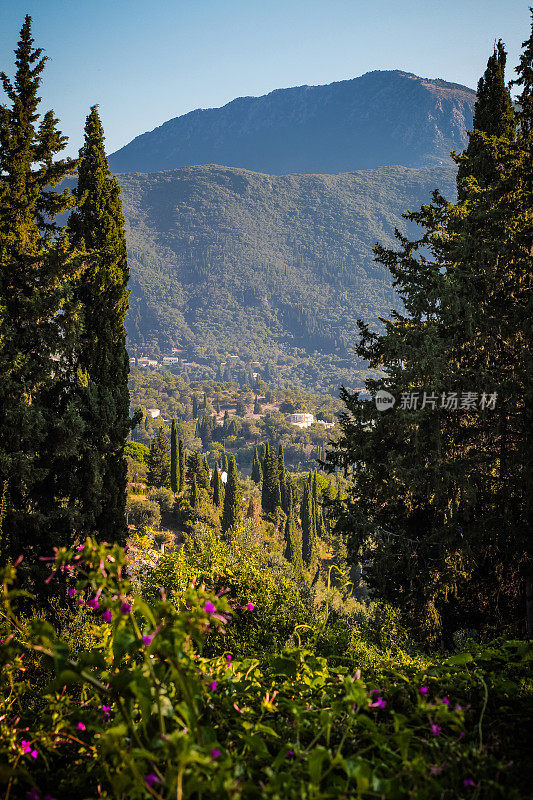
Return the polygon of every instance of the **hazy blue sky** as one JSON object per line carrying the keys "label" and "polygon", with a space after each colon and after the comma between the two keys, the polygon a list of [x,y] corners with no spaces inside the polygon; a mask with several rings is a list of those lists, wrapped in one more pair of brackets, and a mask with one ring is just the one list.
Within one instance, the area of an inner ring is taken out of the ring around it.
{"label": "hazy blue sky", "polygon": [[322,84],[355,77],[374,69],[401,69],[426,77],[437,77],[475,87],[496,39],[502,37],[509,50],[509,66],[516,66],[521,43],[529,34],[529,3],[519,0],[305,0],[117,0],[0,0],[0,69],[13,74],[13,51],[25,13],[32,14],[35,43],[45,48],[50,61],[45,72],[42,96],[46,106],[53,108],[70,140],[69,152],[75,155],[81,142],[84,119],[91,105],[99,103],[110,153],[140,134],[192,109],[219,106],[238,96],[260,95],[276,88],[307,84]]}

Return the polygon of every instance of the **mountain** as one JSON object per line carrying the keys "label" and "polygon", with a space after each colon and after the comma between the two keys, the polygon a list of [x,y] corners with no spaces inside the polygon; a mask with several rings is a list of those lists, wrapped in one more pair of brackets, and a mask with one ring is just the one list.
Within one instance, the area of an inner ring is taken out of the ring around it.
{"label": "mountain", "polygon": [[461,85],[423,78],[401,71],[374,71],[357,78],[320,86],[305,86],[276,90],[264,96],[238,98],[221,108],[197,110],[170,120],[152,131],[142,134],[109,157],[114,172],[150,172],[174,169],[189,165],[220,164],[273,174],[304,173],[336,173],[398,164],[413,167],[450,164],[449,150],[461,151],[466,143],[465,131],[471,127],[476,92]]}
{"label": "mountain", "polygon": [[435,187],[452,199],[455,191],[455,168],[447,166],[416,169],[397,166],[332,175],[268,175],[235,168],[210,165],[150,174],[119,174],[126,225],[131,277],[130,311],[126,317],[131,351],[165,353],[173,346],[180,349],[184,359],[198,363],[206,375],[216,375],[220,364],[232,356],[244,364],[257,360],[272,382],[332,391],[342,382],[351,387],[360,381],[361,364],[356,363],[352,348],[357,339],[356,318],[363,317],[374,325],[397,304],[388,271],[373,261],[372,248],[376,241],[392,246],[394,227],[407,231],[402,213],[427,201]]}

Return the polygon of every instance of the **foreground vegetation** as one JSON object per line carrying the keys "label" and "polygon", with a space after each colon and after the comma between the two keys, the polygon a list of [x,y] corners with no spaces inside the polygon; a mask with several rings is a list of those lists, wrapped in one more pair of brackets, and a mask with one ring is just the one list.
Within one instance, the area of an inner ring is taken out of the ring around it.
{"label": "foreground vegetation", "polygon": [[123,550],[91,542],[56,554],[51,585],[61,598],[60,627],[42,618],[16,615],[15,569],[3,572],[1,747],[4,766],[0,774],[8,798],[188,798],[352,798],[523,797],[532,777],[527,744],[519,734],[533,713],[532,646],[514,641],[482,647],[470,642],[462,652],[448,658],[423,657],[395,646],[384,649],[385,626],[362,613],[332,619],[326,606],[312,612],[300,601],[294,583],[265,570],[264,551],[232,539],[226,543],[199,539],[184,552],[161,558],[153,579],[136,592]]}

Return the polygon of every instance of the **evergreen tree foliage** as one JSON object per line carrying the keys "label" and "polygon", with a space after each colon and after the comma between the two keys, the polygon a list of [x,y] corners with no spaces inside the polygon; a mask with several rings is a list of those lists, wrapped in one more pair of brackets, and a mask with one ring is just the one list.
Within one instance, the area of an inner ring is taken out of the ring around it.
{"label": "evergreen tree foliage", "polygon": [[170,487],[170,453],[168,440],[162,427],[156,432],[151,444],[148,469],[147,481],[150,486],[158,487]]}
{"label": "evergreen tree foliage", "polygon": [[254,451],[254,456],[251,473],[251,477],[254,482],[259,485],[262,479],[262,470],[258,452],[256,447]]}
{"label": "evergreen tree foliage", "polygon": [[253,410],[253,414],[255,415],[259,415],[262,411],[261,404],[257,395],[255,397]]}
{"label": "evergreen tree foliage", "polygon": [[[366,579],[377,596],[401,608],[429,638],[449,637],[459,626],[494,631],[524,619],[526,576],[531,559],[531,515],[529,511],[531,455],[531,295],[532,291],[531,244],[532,195],[525,176],[531,175],[531,147],[522,144],[528,121],[518,116],[517,136],[504,76],[505,52],[499,42],[482,81],[469,147],[459,159],[458,203],[452,205],[435,192],[432,204],[405,216],[424,230],[420,239],[414,243],[397,233],[401,249],[397,252],[376,247],[377,259],[391,270],[405,310],[385,322],[385,334],[373,334],[362,322],[358,354],[387,373],[385,378],[367,382],[372,395],[382,388],[398,399],[395,409],[382,413],[344,391],[347,412],[342,421],[343,436],[330,463],[354,473],[355,485],[338,529],[350,537],[351,557],[366,564]],[[418,408],[411,408],[400,399],[417,392]],[[527,108],[532,87],[527,82],[523,107]],[[445,399],[455,391],[457,410]],[[491,394],[497,397],[494,409],[486,404]]]}
{"label": "evergreen tree foliage", "polygon": [[280,504],[285,513],[288,514],[289,504],[289,500],[286,489],[286,477],[284,455],[283,445],[280,443],[278,451],[278,466],[280,490]]}
{"label": "evergreen tree foliage", "polygon": [[26,16],[15,53],[16,70],[13,82],[2,72],[0,76],[8,104],[0,106],[0,406],[0,493],[4,499],[2,557],[16,558],[20,553],[48,554],[53,546],[72,543],[79,511],[71,501],[69,480],[73,477],[83,426],[74,389],[76,382],[73,353],[78,327],[72,287],[81,270],[81,260],[56,222],[56,217],[73,205],[67,191],[57,193],[53,188],[75,170],[75,160],[57,158],[68,142],[59,130],[52,110],[39,117],[39,89],[46,59],[31,37],[31,18]]}
{"label": "evergreen tree foliage", "polygon": [[[304,573],[302,557],[302,541],[297,529],[294,518],[292,497],[289,497],[290,512],[287,516],[284,533],[285,547],[284,556],[292,565],[297,579],[302,578]],[[292,496],[292,490],[288,493]]]}
{"label": "evergreen tree foliage", "polygon": [[192,403],[192,411],[193,419],[197,419],[198,415],[198,399],[196,394],[193,394]]}
{"label": "evergreen tree foliage", "polygon": [[179,440],[178,445],[178,452],[179,474],[179,492],[183,492],[185,480],[186,466],[185,449],[183,440]]}
{"label": "evergreen tree foliage", "polygon": [[229,470],[228,458],[226,453],[224,453],[222,465],[222,471],[228,474]]}
{"label": "evergreen tree foliage", "polygon": [[279,475],[279,465],[276,453],[270,449],[267,441],[266,446],[264,461],[262,491],[262,507],[264,513],[275,513],[277,506],[281,507],[281,495]]}
{"label": "evergreen tree foliage", "polygon": [[212,475],[211,484],[213,500],[214,507],[220,508],[223,502],[224,490],[223,485],[218,468],[218,464],[215,464]]}
{"label": "evergreen tree foliage", "polygon": [[178,491],[180,484],[180,474],[179,451],[177,429],[176,419],[172,419],[171,436],[171,455],[170,478],[171,488],[174,493]]}
{"label": "evergreen tree foliage", "polygon": [[316,524],[313,501],[312,479],[310,475],[305,484],[303,496],[300,509],[300,515],[302,530],[302,555],[304,563],[308,568],[312,567],[316,559],[317,552],[316,533]]}
{"label": "evergreen tree foliage", "polygon": [[225,535],[231,530],[235,531],[241,523],[244,512],[242,494],[240,486],[235,458],[232,455],[229,465],[229,469],[228,478],[225,489],[223,510],[222,523],[222,531]]}
{"label": "evergreen tree foliage", "polygon": [[126,337],[124,321],[128,303],[128,270],[124,224],[118,183],[110,173],[104,147],[104,135],[97,109],[93,107],[86,120],[84,144],[80,151],[77,186],[74,192],[78,205],[68,222],[74,244],[87,250],[87,264],[75,289],[75,296],[81,307],[83,329],[77,345],[76,360],[79,377],[79,390],[85,424],[82,453],[73,490],[81,505],[80,534],[95,533],[102,539],[124,541],[127,533],[125,512],[127,476],[123,448],[129,431],[129,393],[128,386],[129,360],[125,345]]}
{"label": "evergreen tree foliage", "polygon": [[196,473],[192,477],[190,493],[190,504],[193,509],[197,509],[199,504],[199,494],[196,476]]}

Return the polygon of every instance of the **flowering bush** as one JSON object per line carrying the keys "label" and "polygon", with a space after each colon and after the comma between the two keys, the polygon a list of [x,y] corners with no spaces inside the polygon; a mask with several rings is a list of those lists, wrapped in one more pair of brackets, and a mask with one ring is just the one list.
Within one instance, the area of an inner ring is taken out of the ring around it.
{"label": "flowering bush", "polygon": [[[59,550],[53,564],[53,580],[64,581],[65,602],[92,618],[92,645],[75,653],[49,622],[36,618],[22,624],[16,613],[16,570],[11,566],[3,571],[3,640],[1,649],[0,774],[5,799],[138,798],[222,798],[303,800],[362,798],[518,797],[507,765],[490,746],[486,723],[491,710],[491,677],[482,664],[518,674],[524,703],[531,702],[530,686],[523,683],[533,654],[530,645],[512,642],[495,650],[464,654],[426,667],[422,673],[405,674],[392,662],[361,670],[349,664],[333,666],[304,647],[286,648],[269,658],[238,657],[228,649],[208,658],[203,648],[206,638],[224,640],[224,631],[259,614],[257,599],[239,600],[227,593],[214,592],[193,579],[170,598],[164,591],[148,600],[132,593],[123,550],[89,541],[81,549]],[[477,705],[469,702],[474,688]]]}

